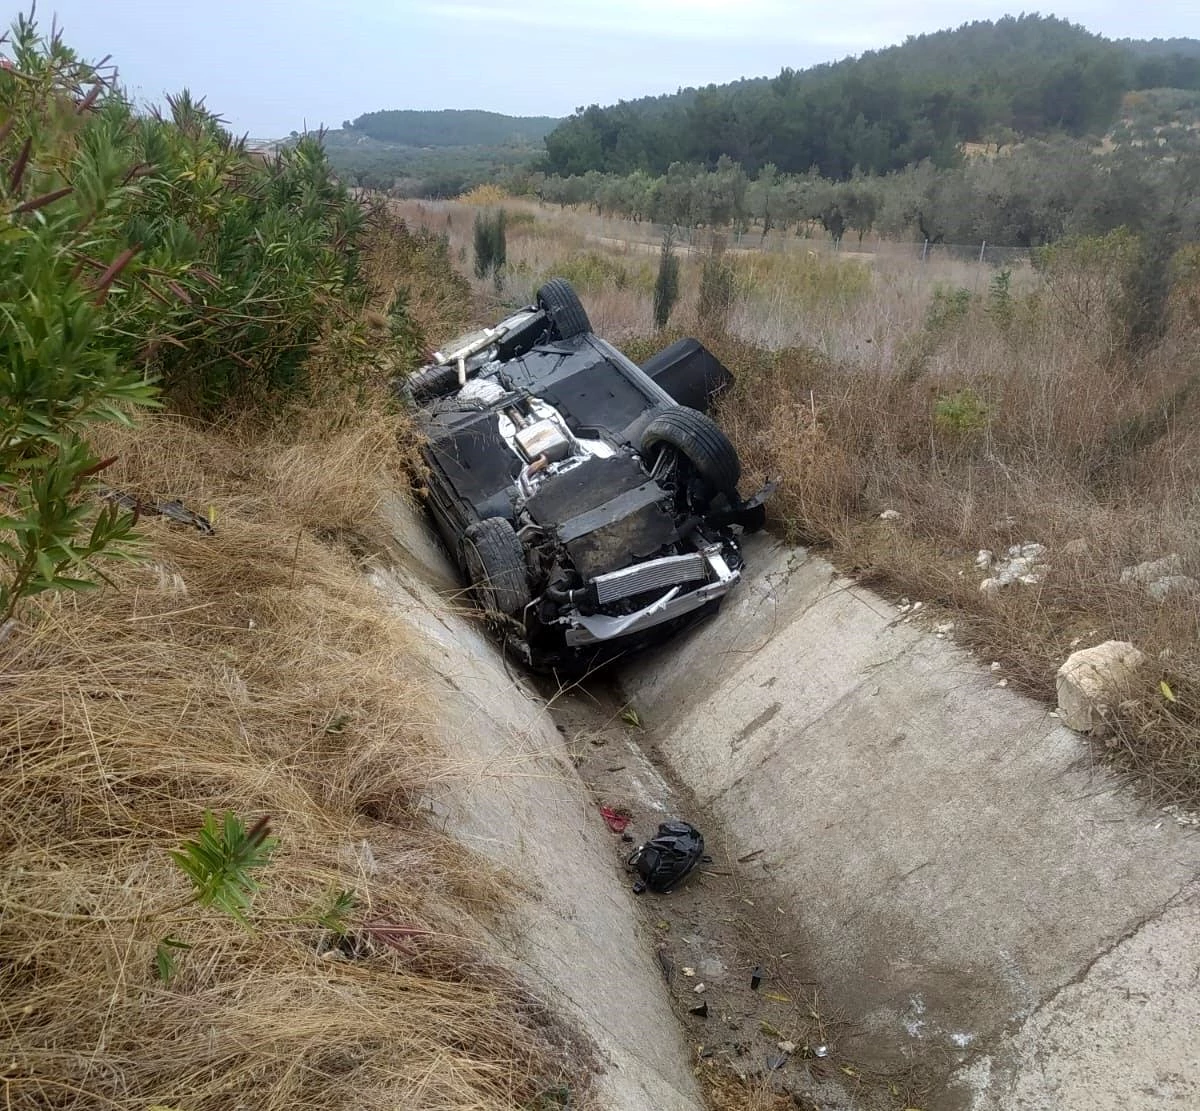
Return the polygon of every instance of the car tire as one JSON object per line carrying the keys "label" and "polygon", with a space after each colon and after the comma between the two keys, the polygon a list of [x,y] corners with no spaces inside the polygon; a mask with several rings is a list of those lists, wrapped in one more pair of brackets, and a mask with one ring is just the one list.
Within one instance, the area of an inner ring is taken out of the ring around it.
{"label": "car tire", "polygon": [[572,286],[563,278],[551,278],[537,292],[536,299],[538,307],[544,310],[550,319],[553,334],[557,339],[564,340],[592,331],[589,318]]}
{"label": "car tire", "polygon": [[449,396],[458,390],[459,384],[457,366],[452,365],[440,366],[435,365],[423,368],[411,375],[404,385],[404,389],[416,404]]}
{"label": "car tire", "polygon": [[681,405],[663,411],[652,419],[642,434],[641,447],[644,454],[660,444],[671,446],[688,460],[699,477],[711,487],[714,493],[722,493],[734,500],[741,473],[740,462],[736,449],[716,423],[706,415],[696,410]]}
{"label": "car tire", "polygon": [[521,542],[508,520],[493,516],[467,528],[462,545],[465,567],[478,600],[485,609],[512,616],[519,615],[531,600],[525,557]]}

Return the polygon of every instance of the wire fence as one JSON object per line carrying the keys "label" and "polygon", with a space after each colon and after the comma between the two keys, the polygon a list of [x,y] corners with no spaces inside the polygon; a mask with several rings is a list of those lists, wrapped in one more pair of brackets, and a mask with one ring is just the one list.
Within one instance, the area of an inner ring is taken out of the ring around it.
{"label": "wire fence", "polygon": [[853,231],[837,241],[815,224],[796,229],[764,231],[757,227],[739,231],[728,228],[690,228],[575,212],[569,217],[572,226],[603,246],[631,249],[641,253],[659,250],[666,235],[671,235],[679,252],[684,254],[707,253],[717,240],[727,249],[739,251],[798,252],[860,260],[891,259],[898,261],[971,263],[987,269],[1021,268],[1031,264],[1031,251],[1026,248],[993,245],[985,242],[961,244],[887,240],[875,235],[864,235],[861,239]]}

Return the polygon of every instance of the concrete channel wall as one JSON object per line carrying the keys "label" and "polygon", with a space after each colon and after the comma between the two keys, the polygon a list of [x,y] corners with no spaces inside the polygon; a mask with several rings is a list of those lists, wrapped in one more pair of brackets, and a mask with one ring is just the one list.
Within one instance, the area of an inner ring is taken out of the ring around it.
{"label": "concrete channel wall", "polygon": [[685,1046],[650,945],[641,937],[628,886],[613,866],[606,829],[566,753],[564,743],[539,697],[509,670],[469,609],[452,601],[458,584],[414,509],[399,501],[393,509],[396,538],[408,553],[401,567],[373,577],[391,606],[414,629],[425,657],[425,672],[413,680],[434,685],[442,715],[438,725],[452,766],[427,800],[436,817],[468,845],[511,872],[518,895],[495,935],[495,955],[513,965],[531,989],[586,1035],[596,1047],[600,1063],[594,1107],[618,1111],[698,1111],[701,1107]]}
{"label": "concrete channel wall", "polygon": [[846,1052],[888,1068],[913,1059],[936,1063],[948,1080],[936,1106],[990,1111],[1200,1106],[1200,838],[1148,808],[1092,761],[1088,748],[1044,707],[1000,686],[987,665],[917,624],[904,624],[892,605],[842,579],[820,558],[755,537],[748,550],[750,572],[718,617],[677,642],[632,662],[619,678],[660,756],[723,828],[733,855],[756,853],[756,878],[784,912],[794,945],[826,1002],[856,1029]]}

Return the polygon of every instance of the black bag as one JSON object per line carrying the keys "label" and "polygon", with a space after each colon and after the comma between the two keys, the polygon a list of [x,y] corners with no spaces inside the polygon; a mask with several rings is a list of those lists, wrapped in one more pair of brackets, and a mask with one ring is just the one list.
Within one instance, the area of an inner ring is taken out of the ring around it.
{"label": "black bag", "polygon": [[639,873],[642,882],[635,884],[635,891],[648,889],[660,893],[668,892],[686,876],[704,856],[704,839],[699,831],[686,822],[671,821],[659,824],[657,836],[637,848],[629,857],[628,865]]}

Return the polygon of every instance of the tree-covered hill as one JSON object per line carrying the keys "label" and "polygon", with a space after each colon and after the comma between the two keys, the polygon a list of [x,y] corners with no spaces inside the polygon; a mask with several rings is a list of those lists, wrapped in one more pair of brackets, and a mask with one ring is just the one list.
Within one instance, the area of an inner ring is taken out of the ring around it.
{"label": "tree-covered hill", "polygon": [[1073,136],[1102,133],[1117,119],[1123,94],[1132,89],[1163,85],[1200,89],[1200,41],[1188,40],[1116,43],[1061,19],[1024,14],[909,38],[904,44],[802,71],[786,69],[776,76],[577,111],[546,137],[546,168],[553,173],[664,171],[675,161],[713,165],[724,154],[752,173],[769,162],[785,172],[804,172],[815,166],[826,177],[845,178],[856,168],[877,175],[928,159],[943,167],[956,163],[963,141],[1011,142],[1017,138],[1063,132]]}
{"label": "tree-covered hill", "polygon": [[342,130],[380,141],[411,147],[454,147],[520,145],[540,143],[561,121],[550,117],[516,117],[488,111],[444,109],[435,111],[389,110],[369,112],[343,124]]}

